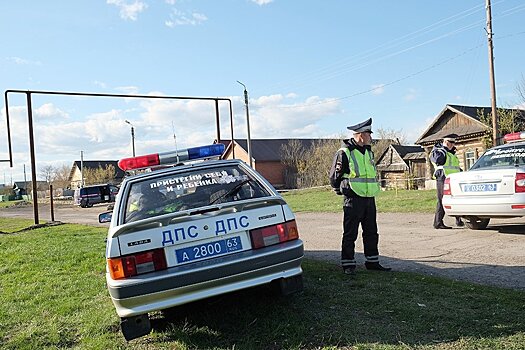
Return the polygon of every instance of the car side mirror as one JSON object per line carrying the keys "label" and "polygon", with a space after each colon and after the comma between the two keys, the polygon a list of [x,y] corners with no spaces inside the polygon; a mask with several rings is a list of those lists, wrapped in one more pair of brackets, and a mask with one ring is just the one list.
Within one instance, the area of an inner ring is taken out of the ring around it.
{"label": "car side mirror", "polygon": [[106,223],[111,222],[112,216],[112,211],[107,211],[109,212],[106,212],[99,214],[99,223]]}

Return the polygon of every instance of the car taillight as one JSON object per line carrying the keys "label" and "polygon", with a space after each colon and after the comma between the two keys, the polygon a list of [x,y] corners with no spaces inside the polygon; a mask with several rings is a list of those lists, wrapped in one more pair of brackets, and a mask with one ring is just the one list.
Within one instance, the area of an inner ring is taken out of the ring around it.
{"label": "car taillight", "polygon": [[298,239],[298,233],[297,226],[295,220],[294,220],[283,223],[253,230],[250,231],[252,246],[255,249],[261,248],[292,240]]}
{"label": "car taillight", "polygon": [[443,195],[451,195],[450,178],[447,177],[444,182],[443,193]]}
{"label": "car taillight", "polygon": [[515,192],[518,193],[525,192],[525,173],[516,173],[515,184]]}
{"label": "car taillight", "polygon": [[165,270],[167,267],[166,259],[163,248],[121,257],[107,259],[108,268],[112,279],[119,279],[126,278],[154,271]]}

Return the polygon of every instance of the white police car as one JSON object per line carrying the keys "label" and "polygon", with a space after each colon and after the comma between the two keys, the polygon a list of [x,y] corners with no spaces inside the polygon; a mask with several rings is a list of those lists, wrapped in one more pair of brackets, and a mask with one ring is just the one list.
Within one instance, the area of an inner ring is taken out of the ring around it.
{"label": "white police car", "polygon": [[452,174],[447,177],[444,184],[443,206],[447,215],[454,216],[460,216],[466,219],[466,226],[472,229],[483,229],[487,227],[491,218],[508,218],[525,216],[525,132],[504,135],[507,144],[494,147],[486,151],[468,171]]}
{"label": "white police car", "polygon": [[[121,321],[121,328],[125,338],[129,340],[148,334],[151,329],[148,313],[224,293],[273,282],[280,287],[281,293],[285,295],[302,290],[302,272],[303,244],[299,237],[294,215],[284,200],[263,177],[240,160],[207,160],[146,172],[126,178],[122,184],[112,212],[99,215],[99,222],[110,222],[106,249],[107,267],[106,279],[109,292]],[[119,167],[126,171],[219,156],[224,150],[224,145],[216,144],[170,153],[163,153],[124,159],[119,162]]]}

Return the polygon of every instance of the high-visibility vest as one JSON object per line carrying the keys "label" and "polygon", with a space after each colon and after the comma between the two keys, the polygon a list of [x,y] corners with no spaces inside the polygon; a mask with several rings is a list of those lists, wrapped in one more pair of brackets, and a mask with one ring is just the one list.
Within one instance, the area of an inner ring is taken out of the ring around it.
{"label": "high-visibility vest", "polygon": [[372,153],[366,149],[364,154],[355,149],[351,151],[346,147],[339,149],[344,151],[347,157],[349,165],[350,173],[344,173],[342,178],[347,178],[351,188],[358,196],[365,197],[375,197],[380,191],[380,187],[377,178],[377,174]]}
{"label": "high-visibility vest", "polygon": [[444,164],[437,166],[434,162],[435,169],[436,171],[440,169],[444,171],[445,176],[447,176],[453,173],[456,173],[461,171],[461,169],[459,165],[459,161],[458,157],[454,154],[445,150],[446,154],[446,159]]}

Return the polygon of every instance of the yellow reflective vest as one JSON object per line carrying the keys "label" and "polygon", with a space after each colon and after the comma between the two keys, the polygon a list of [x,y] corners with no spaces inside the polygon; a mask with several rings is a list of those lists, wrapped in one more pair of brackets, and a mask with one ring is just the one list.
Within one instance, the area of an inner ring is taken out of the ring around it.
{"label": "yellow reflective vest", "polygon": [[[447,176],[453,173],[456,173],[461,171],[461,169],[459,165],[459,160],[457,156],[451,152],[445,151],[446,153],[446,159],[444,164],[439,166],[434,163],[433,164],[435,168],[435,171],[441,169],[444,171],[444,175]],[[435,175],[434,173],[434,177],[435,179]]]}
{"label": "yellow reflective vest", "polygon": [[380,187],[377,179],[377,175],[372,153],[368,150],[363,154],[356,149],[351,151],[346,147],[339,149],[344,151],[347,157],[349,165],[350,173],[344,173],[341,177],[348,179],[349,186],[358,196],[365,197],[374,197],[380,192]]}

